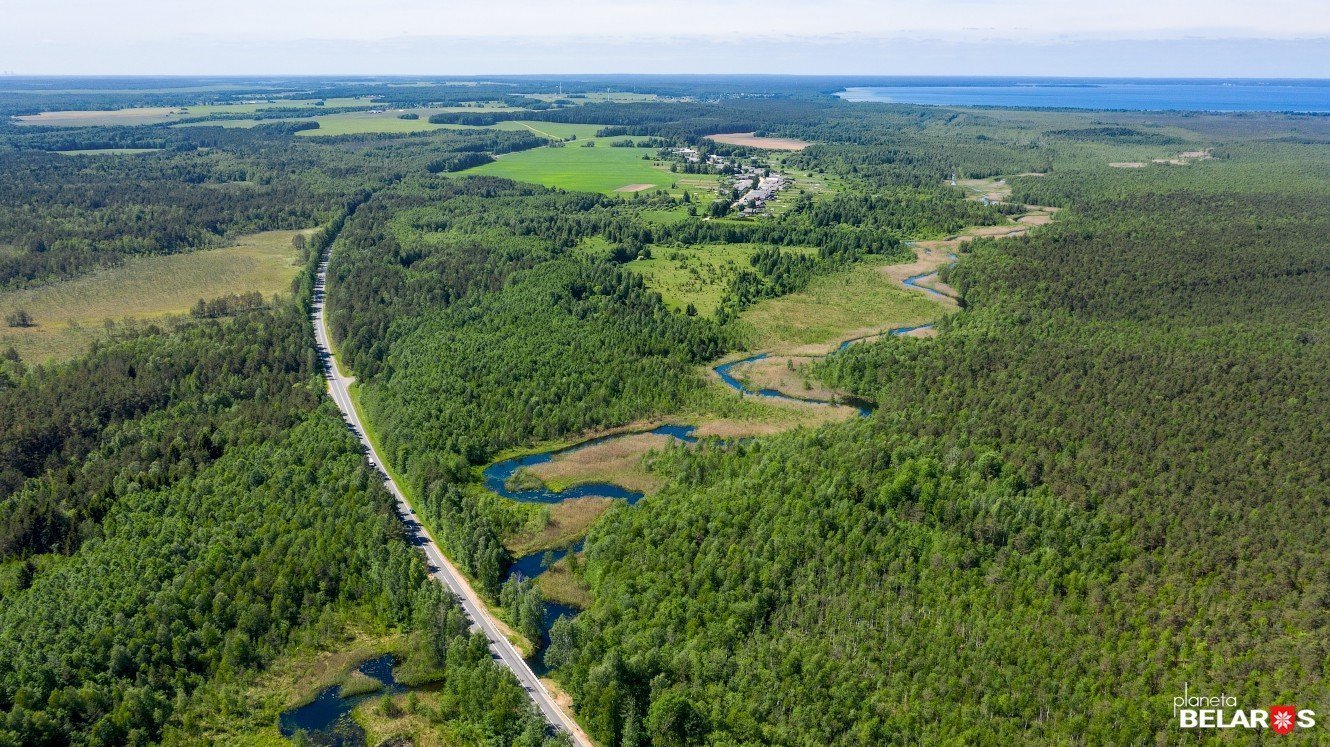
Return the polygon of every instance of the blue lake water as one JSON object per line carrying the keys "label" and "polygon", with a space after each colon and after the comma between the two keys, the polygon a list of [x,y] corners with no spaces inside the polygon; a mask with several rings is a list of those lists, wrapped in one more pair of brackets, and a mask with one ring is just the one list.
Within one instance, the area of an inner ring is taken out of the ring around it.
{"label": "blue lake water", "polygon": [[953,78],[939,79],[915,78],[896,84],[850,87],[837,94],[847,101],[908,103],[933,105],[1137,110],[1225,111],[1330,112],[1330,80],[1137,80],[1010,78]]}
{"label": "blue lake water", "polygon": [[391,693],[403,692],[404,688],[396,683],[392,672],[393,658],[390,653],[365,662],[357,670],[383,683],[384,687],[375,692],[347,698],[340,697],[340,685],[327,688],[308,704],[282,713],[279,718],[279,731],[285,737],[291,738],[298,731],[304,731],[312,744],[328,747],[359,747],[365,744],[365,733],[350,717],[351,711],[365,699]]}

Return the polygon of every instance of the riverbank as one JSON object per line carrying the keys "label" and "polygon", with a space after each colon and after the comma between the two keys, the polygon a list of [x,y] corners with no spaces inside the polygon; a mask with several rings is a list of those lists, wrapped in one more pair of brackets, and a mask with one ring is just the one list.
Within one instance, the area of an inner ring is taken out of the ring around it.
{"label": "riverbank", "polygon": [[[759,353],[734,353],[710,365],[705,372],[710,382],[696,401],[675,417],[635,423],[566,440],[508,452],[479,472],[485,488],[504,499],[542,505],[544,526],[526,528],[505,538],[505,545],[516,559],[507,576],[535,579],[546,601],[546,631],[558,617],[574,614],[592,602],[588,589],[576,574],[582,540],[599,517],[619,502],[631,505],[659,488],[662,478],[651,471],[651,454],[708,438],[741,439],[870,414],[868,407],[823,384],[810,374],[810,364],[858,342],[889,335],[920,337],[935,335],[934,323],[942,316],[960,309],[958,293],[939,278],[941,269],[957,261],[965,243],[983,237],[1018,237],[1052,220],[1053,209],[1028,206],[1025,213],[1002,225],[972,227],[945,239],[911,242],[916,255],[913,262],[889,264],[871,258],[840,272],[818,278],[802,291],[756,304],[740,318]],[[983,184],[985,198],[993,199],[1006,186],[1002,179]]]}

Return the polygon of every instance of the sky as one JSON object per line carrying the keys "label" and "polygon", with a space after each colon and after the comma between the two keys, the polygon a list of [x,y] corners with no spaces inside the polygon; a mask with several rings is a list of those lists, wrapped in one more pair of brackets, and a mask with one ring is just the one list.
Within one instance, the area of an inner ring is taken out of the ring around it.
{"label": "sky", "polygon": [[1246,77],[1330,77],[1330,15],[1323,0],[755,0],[489,0],[226,0],[219,2],[183,0],[0,0],[0,74],[265,74],[758,73],[898,75],[1017,75]]}

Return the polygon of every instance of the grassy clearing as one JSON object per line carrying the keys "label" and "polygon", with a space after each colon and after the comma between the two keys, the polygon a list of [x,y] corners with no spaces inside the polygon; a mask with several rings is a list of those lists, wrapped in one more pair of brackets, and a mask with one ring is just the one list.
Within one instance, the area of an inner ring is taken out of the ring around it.
{"label": "grassy clearing", "polygon": [[581,578],[573,573],[569,561],[570,557],[566,556],[537,577],[537,584],[546,600],[583,609],[589,607],[592,600],[589,588]]}
{"label": "grassy clearing", "polygon": [[[679,174],[671,173],[665,164],[654,159],[655,150],[639,148],[609,147],[608,140],[580,138],[561,147],[536,149],[503,155],[497,161],[459,173],[490,175],[566,189],[610,194],[625,186],[647,184],[676,193],[681,192]],[[530,122],[531,127],[539,132],[557,135],[559,130],[549,130],[546,123]],[[596,147],[583,147],[586,142],[596,142]]]}
{"label": "grassy clearing", "polygon": [[852,407],[811,405],[769,398],[742,396],[712,375],[706,388],[700,389],[686,405],[686,414],[682,420],[698,425],[694,435],[700,438],[711,437],[726,439],[745,438],[778,433],[802,427],[815,427],[831,422],[837,422],[856,417],[858,411]]}
{"label": "grassy clearing", "polygon": [[870,257],[845,270],[815,278],[805,290],[779,298],[762,301],[745,311],[741,318],[749,328],[753,348],[780,354],[810,355],[824,353],[829,346],[842,340],[890,327],[926,323],[940,315],[938,305],[919,294],[907,291],[880,269],[889,263]]}
{"label": "grassy clearing", "polygon": [[[664,301],[671,309],[684,310],[691,303],[702,317],[713,317],[732,281],[740,269],[749,267],[751,258],[762,246],[757,244],[713,244],[679,248],[652,246],[652,258],[636,260],[625,266],[643,277],[649,287],[661,294]],[[788,251],[815,253],[815,248],[789,248]]]}
{"label": "grassy clearing", "polygon": [[548,506],[544,527],[536,531],[525,531],[506,540],[504,544],[516,558],[535,552],[564,547],[584,535],[591,524],[613,505],[613,499],[597,497],[586,497],[566,501]]}
{"label": "grassy clearing", "polygon": [[966,194],[966,198],[977,201],[986,198],[992,201],[1006,201],[1011,195],[1011,184],[1003,177],[992,177],[981,179],[966,179],[958,180],[957,184]]}
{"label": "grassy clearing", "polygon": [[[645,433],[662,422],[697,425],[696,436],[730,439],[767,435],[801,427],[811,427],[855,417],[855,408],[810,405],[763,398],[742,397],[705,370],[698,374],[707,377],[708,385],[695,391],[676,414],[658,420],[633,423],[607,432],[586,434],[570,439],[506,451],[496,456],[495,461],[564,447],[598,436],[621,433],[619,438],[559,456],[530,470],[554,490],[589,482],[608,482],[649,493],[658,487],[660,477],[651,472],[649,452],[662,450],[674,444],[673,438]],[[604,498],[581,498],[542,507],[543,513],[532,517],[523,530],[505,539],[504,545],[516,556],[566,546],[581,536],[615,501]]]}
{"label": "grassy clearing", "polygon": [[409,693],[368,699],[352,711],[352,718],[366,733],[365,745],[411,745],[415,747],[452,747],[470,742],[461,735],[452,733],[444,725],[436,724],[431,715],[446,707],[438,693],[427,691],[413,691]]}
{"label": "grassy clearing", "polygon": [[843,394],[828,388],[812,377],[807,369],[818,358],[806,357],[774,356],[736,366],[731,372],[738,379],[753,388],[770,388],[795,397],[826,401],[831,400]]}
{"label": "grassy clearing", "polygon": [[70,359],[107,334],[107,320],[118,323],[150,321],[187,313],[200,298],[210,299],[235,293],[259,292],[267,296],[289,292],[291,281],[298,271],[298,253],[291,243],[296,231],[272,231],[241,237],[235,246],[173,255],[131,258],[121,266],[78,278],[30,289],[0,291],[0,310],[23,309],[30,313],[36,326],[21,329],[0,327],[0,350],[13,345],[28,363]]}

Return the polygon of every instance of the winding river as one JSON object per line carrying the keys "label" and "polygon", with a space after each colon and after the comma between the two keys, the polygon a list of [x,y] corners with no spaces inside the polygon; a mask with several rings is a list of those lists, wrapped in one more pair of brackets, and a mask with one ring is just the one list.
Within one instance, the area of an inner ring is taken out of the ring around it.
{"label": "winding river", "polygon": [[[622,500],[631,505],[642,498],[644,494],[612,483],[586,483],[555,492],[544,485],[525,487],[511,484],[511,478],[521,470],[548,462],[556,456],[640,433],[635,432],[603,436],[565,447],[503,460],[486,467],[482,474],[485,487],[502,496],[520,502],[550,504],[576,498],[594,496]],[[584,542],[580,540],[569,547],[541,550],[516,558],[503,578],[505,582],[513,578],[534,579],[571,552],[581,552]],[[559,618],[577,614],[578,608],[546,600],[542,623],[542,651],[532,663],[538,675],[547,670],[543,660],[543,651],[549,646],[549,630]],[[693,434],[697,426],[673,424],[665,424],[645,433],[668,436],[684,443],[694,443],[698,440]]]}
{"label": "winding river", "polygon": [[[542,483],[526,486],[512,479],[522,470],[549,462],[557,456],[629,436],[640,435],[641,431],[602,436],[569,446],[511,458],[494,463],[482,470],[483,482],[487,489],[504,497],[520,502],[550,504],[577,498],[594,496],[622,500],[631,505],[640,500],[644,494],[612,483],[585,483],[559,491],[551,490]],[[849,399],[834,401],[794,396],[773,388],[753,388],[735,376],[733,370],[739,366],[768,358],[770,354],[763,352],[738,360],[713,366],[713,370],[723,383],[744,395],[776,399],[807,405],[822,406],[854,406],[862,417],[872,414],[870,404],[865,401]],[[517,558],[509,568],[504,581],[517,577],[534,579],[571,552],[581,552],[584,541],[580,539],[576,544],[562,548],[538,551]],[[548,630],[561,617],[576,615],[580,611],[572,606],[546,601],[542,651],[549,645]],[[930,324],[898,327],[844,341],[828,355],[835,354],[858,342],[886,336],[899,336],[934,327]],[[696,443],[695,425],[665,424],[645,433],[668,436],[685,443]],[[935,269],[903,279],[904,285],[938,298],[951,298],[948,294],[919,282],[938,273]],[[532,664],[538,673],[545,670],[542,653]],[[953,264],[958,258],[953,252],[950,256]]]}
{"label": "winding river", "polygon": [[[558,455],[565,454],[641,432],[632,432],[598,437],[567,447],[517,457],[497,462],[485,468],[482,474],[484,486],[497,494],[516,501],[530,503],[556,503],[575,498],[595,496],[624,500],[630,504],[636,503],[644,494],[609,483],[591,483],[574,486],[561,491],[553,491],[543,486],[528,488],[510,486],[510,480],[519,470],[546,463]],[[693,435],[696,426],[667,424],[646,432],[655,435],[665,435],[684,442],[693,443],[698,440]]]}

